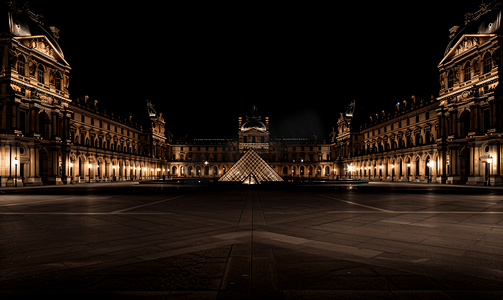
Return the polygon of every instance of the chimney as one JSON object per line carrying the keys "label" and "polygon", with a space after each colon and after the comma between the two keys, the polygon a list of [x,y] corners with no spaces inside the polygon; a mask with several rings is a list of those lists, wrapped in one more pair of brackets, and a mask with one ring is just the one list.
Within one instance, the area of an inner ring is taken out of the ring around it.
{"label": "chimney", "polygon": [[49,28],[51,32],[53,37],[56,41],[57,43],[59,39],[59,32],[60,30],[53,26],[50,26]]}

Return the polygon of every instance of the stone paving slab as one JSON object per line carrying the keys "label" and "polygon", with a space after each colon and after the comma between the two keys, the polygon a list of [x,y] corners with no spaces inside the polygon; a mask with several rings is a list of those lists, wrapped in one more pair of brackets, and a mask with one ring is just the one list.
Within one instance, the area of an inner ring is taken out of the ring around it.
{"label": "stone paving slab", "polygon": [[182,191],[166,190],[155,192],[150,188],[123,185],[111,195],[111,191],[96,185],[83,194],[51,196],[51,188],[27,190],[6,189],[0,199],[0,297],[7,299],[47,296],[56,299],[123,299],[134,298],[157,299],[440,299],[503,299],[503,197],[499,190],[484,189],[479,194],[460,195],[458,191],[438,187],[438,195],[429,188],[428,201],[424,201],[424,195],[407,192],[403,187],[397,190],[370,190],[300,191],[252,189]]}

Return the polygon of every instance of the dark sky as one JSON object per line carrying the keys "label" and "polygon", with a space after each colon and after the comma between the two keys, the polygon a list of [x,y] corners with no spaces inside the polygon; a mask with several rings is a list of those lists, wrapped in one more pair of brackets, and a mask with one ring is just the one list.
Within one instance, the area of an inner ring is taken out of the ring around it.
{"label": "dark sky", "polygon": [[60,45],[71,68],[70,92],[72,100],[83,94],[98,100],[99,105],[126,115],[146,112],[145,100],[151,100],[158,112],[163,112],[167,126],[176,137],[187,135],[191,138],[214,138],[231,137],[237,134],[237,117],[251,114],[252,103],[257,106],[259,115],[270,117],[272,135],[280,136],[326,137],[349,102],[355,99],[357,107],[376,111],[392,106],[398,101],[409,99],[413,94],[427,97],[438,92],[438,65],[449,41],[449,30],[453,25],[464,25],[464,13],[477,11],[481,1],[348,1],[341,5],[305,4],[223,4],[209,3],[203,6],[195,3],[159,5],[152,1],[78,1],[48,0],[39,2],[29,2],[32,11],[44,15],[45,24],[60,29]]}

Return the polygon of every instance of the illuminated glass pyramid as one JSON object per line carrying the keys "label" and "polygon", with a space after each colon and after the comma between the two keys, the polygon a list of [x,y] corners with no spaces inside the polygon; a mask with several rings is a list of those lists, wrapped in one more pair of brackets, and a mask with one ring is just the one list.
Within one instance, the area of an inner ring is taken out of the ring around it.
{"label": "illuminated glass pyramid", "polygon": [[244,184],[259,184],[265,181],[283,181],[280,175],[278,175],[253,149],[249,149],[243,156],[243,157],[232,166],[227,173],[222,176],[219,181],[226,181],[241,182]]}

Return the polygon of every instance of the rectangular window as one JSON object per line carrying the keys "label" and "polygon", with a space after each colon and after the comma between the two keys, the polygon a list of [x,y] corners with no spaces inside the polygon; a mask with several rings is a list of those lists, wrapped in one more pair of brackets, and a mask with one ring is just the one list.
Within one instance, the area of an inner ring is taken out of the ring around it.
{"label": "rectangular window", "polygon": [[111,124],[107,123],[107,130],[110,130],[110,125]]}
{"label": "rectangular window", "polygon": [[81,122],[84,123],[85,123],[85,119],[84,115],[81,115]]}
{"label": "rectangular window", "polygon": [[90,118],[91,121],[91,125],[94,125],[94,118]]}

